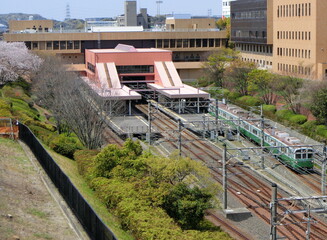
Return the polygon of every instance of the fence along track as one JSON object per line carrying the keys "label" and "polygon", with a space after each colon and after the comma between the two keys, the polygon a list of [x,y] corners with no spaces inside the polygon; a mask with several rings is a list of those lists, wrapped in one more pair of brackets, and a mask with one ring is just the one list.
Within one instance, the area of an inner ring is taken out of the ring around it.
{"label": "fence along track", "polygon": [[45,149],[28,127],[20,123],[19,126],[19,137],[31,150],[43,168],[54,184],[58,189],[60,193],[66,202],[80,222],[91,239],[98,240],[118,240],[114,234],[101,220],[93,209],[83,197],[64,172],[60,168],[54,160]]}

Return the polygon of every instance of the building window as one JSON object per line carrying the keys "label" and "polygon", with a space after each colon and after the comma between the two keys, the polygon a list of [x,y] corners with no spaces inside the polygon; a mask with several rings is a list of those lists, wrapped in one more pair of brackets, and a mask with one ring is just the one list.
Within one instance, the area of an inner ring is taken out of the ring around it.
{"label": "building window", "polygon": [[196,39],[196,46],[197,48],[201,48],[202,47],[201,40],[202,39]]}
{"label": "building window", "polygon": [[209,47],[214,47],[214,39],[209,39]]}
{"label": "building window", "polygon": [[175,48],[176,47],[176,43],[175,39],[170,39],[170,46],[171,48]]}
{"label": "building window", "polygon": [[67,49],[73,49],[73,41],[67,41]]}
{"label": "building window", "polygon": [[88,62],[87,65],[88,69],[92,72],[95,73],[95,66],[92,64]]}
{"label": "building window", "polygon": [[165,48],[169,48],[169,40],[168,39],[164,39],[164,43],[163,47]]}
{"label": "building window", "polygon": [[50,41],[51,42],[46,42],[46,50],[52,50],[52,42]]}
{"label": "building window", "polygon": [[162,39],[160,39],[156,40],[157,45],[156,43],[157,46],[155,47],[160,48],[162,48]]}
{"label": "building window", "polygon": [[177,48],[182,48],[182,39],[177,39]]}
{"label": "building window", "polygon": [[74,49],[80,49],[80,42],[78,41],[74,41]]}
{"label": "building window", "polygon": [[33,42],[32,45],[32,49],[38,49],[38,42]]}
{"label": "building window", "polygon": [[54,41],[53,44],[53,48],[54,50],[58,50],[59,48],[59,41]]}
{"label": "building window", "polygon": [[60,50],[66,50],[66,41],[60,41]]}
{"label": "building window", "polygon": [[153,73],[154,71],[154,67],[151,65],[130,65],[128,66],[117,66],[117,72],[120,74],[140,73]]}
{"label": "building window", "polygon": [[190,39],[190,48],[194,48],[195,46],[195,39]]}

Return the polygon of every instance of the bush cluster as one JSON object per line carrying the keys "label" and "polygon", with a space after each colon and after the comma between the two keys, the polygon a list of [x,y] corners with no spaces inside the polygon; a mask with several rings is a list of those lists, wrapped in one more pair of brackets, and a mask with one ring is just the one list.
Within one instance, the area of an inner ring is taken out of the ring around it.
{"label": "bush cluster", "polygon": [[[108,145],[99,153],[87,150],[77,151],[74,156],[80,173],[86,178],[90,186],[101,200],[120,218],[123,228],[132,232],[137,239],[179,239],[183,240],[202,239],[230,239],[228,235],[211,226],[210,231],[199,231],[194,229],[209,225],[203,223],[204,210],[212,205],[209,200],[213,196],[209,190],[205,191],[196,187],[190,188],[188,184],[194,180],[191,174],[197,172],[199,177],[209,175],[202,165],[189,159],[164,158],[156,157],[148,153],[142,153],[141,144],[128,139],[122,148],[112,145]],[[194,230],[183,230],[191,227]]]}
{"label": "bush cluster", "polygon": [[241,105],[252,106],[258,106],[262,104],[262,100],[259,98],[252,96],[243,96],[237,99],[236,100],[237,103]]}
{"label": "bush cluster", "polygon": [[49,146],[56,152],[60,154],[69,158],[73,159],[73,158],[75,151],[83,149],[83,145],[80,143],[79,139],[75,136],[71,136],[67,134],[64,133],[57,136],[50,142]]}

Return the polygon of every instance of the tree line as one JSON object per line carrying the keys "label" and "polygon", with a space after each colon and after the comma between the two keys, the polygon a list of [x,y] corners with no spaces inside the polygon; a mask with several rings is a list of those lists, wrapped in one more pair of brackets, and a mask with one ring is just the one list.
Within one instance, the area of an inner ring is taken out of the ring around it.
{"label": "tree line", "polygon": [[[327,124],[327,81],[316,81],[304,79],[289,75],[284,76],[272,73],[267,70],[258,69],[255,63],[249,62],[245,62],[240,59],[239,53],[231,49],[227,48],[212,54],[208,57],[208,61],[204,65],[204,76],[198,80],[199,86],[213,86],[228,90],[228,94],[223,95],[230,100],[234,100],[243,96],[250,96],[258,98],[263,104],[270,105],[274,105],[278,102],[283,103],[285,109],[288,109],[295,113],[299,114],[304,109],[310,110],[320,124]],[[221,90],[219,94],[221,95]]]}

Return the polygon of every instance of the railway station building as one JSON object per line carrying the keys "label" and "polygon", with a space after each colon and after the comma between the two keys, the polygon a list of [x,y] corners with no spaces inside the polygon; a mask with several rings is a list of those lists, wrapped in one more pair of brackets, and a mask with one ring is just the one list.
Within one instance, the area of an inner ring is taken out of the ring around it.
{"label": "railway station building", "polygon": [[209,94],[196,88],[187,85],[183,83],[172,61],[172,51],[162,49],[148,48],[136,48],[130,45],[119,44],[113,49],[89,49],[85,51],[85,77],[81,77],[88,85],[102,97],[108,99],[116,99],[125,101],[129,114],[132,106],[135,102],[143,102],[150,99],[158,100],[161,102],[170,102],[180,112],[185,108],[185,104],[190,102],[199,103],[194,105],[193,110],[196,112],[200,110],[200,102],[209,99]]}

